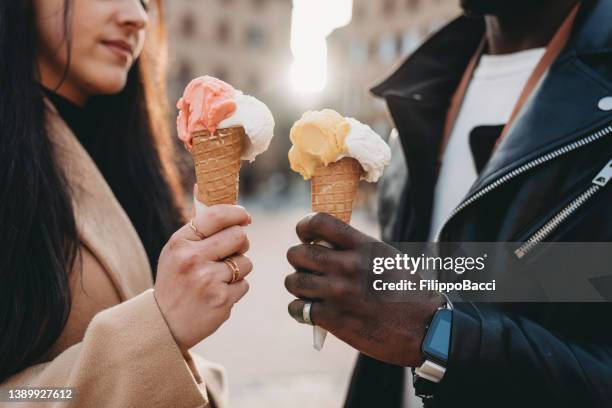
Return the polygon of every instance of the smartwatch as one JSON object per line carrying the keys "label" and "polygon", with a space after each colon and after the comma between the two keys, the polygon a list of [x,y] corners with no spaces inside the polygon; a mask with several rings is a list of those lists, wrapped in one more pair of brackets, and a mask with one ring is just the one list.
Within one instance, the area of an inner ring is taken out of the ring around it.
{"label": "smartwatch", "polygon": [[447,305],[437,310],[428,328],[421,346],[421,351],[425,360],[421,366],[413,370],[413,379],[416,395],[422,398],[432,398],[437,385],[444,376],[448,362],[449,351],[450,347],[452,320],[452,307],[448,302]]}

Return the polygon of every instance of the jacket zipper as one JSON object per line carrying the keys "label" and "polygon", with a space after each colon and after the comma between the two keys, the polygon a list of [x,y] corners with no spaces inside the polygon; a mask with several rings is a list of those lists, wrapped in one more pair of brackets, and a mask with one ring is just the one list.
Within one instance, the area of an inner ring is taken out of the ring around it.
{"label": "jacket zipper", "polygon": [[520,259],[533,250],[537,245],[543,241],[566,220],[587,202],[600,190],[605,186],[612,176],[612,159],[592,181],[591,186],[576,198],[539,229],[515,251],[515,255]]}
{"label": "jacket zipper", "polygon": [[470,196],[457,206],[447,218],[445,222],[440,227],[435,237],[434,242],[439,242],[443,229],[452,219],[456,215],[467,207],[487,194],[527,171],[537,167],[570,152],[594,142],[612,133],[612,125],[609,125],[601,129],[580,140],[575,141],[534,159],[515,169],[490,183]]}

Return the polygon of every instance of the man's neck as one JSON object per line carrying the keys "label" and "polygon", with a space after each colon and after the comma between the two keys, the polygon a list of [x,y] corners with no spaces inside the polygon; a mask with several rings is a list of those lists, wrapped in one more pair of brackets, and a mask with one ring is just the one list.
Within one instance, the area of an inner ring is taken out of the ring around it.
{"label": "man's neck", "polygon": [[506,54],[534,48],[545,47],[552,38],[578,0],[541,0],[540,5],[528,10],[524,10],[522,14],[499,16],[488,15],[485,17],[488,54]]}

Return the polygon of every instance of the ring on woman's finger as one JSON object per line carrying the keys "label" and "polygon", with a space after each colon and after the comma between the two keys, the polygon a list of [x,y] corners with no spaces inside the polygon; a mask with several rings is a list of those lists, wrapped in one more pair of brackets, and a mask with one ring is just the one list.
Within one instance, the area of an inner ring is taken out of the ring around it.
{"label": "ring on woman's finger", "polygon": [[202,240],[206,238],[207,237],[196,228],[193,218],[191,220],[190,218],[189,226],[197,237]]}
{"label": "ring on woman's finger", "polygon": [[234,259],[232,258],[234,257],[229,257],[224,259],[223,260],[223,261],[230,269],[232,273],[232,277],[228,284],[231,284],[239,280],[240,276],[240,270],[238,265]]}

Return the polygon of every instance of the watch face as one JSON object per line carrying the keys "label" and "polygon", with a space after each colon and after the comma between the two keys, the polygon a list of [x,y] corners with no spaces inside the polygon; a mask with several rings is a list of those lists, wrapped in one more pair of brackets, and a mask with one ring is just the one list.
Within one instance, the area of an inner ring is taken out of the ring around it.
{"label": "watch face", "polygon": [[422,347],[423,354],[433,360],[446,366],[449,352],[451,331],[452,311],[448,309],[442,309],[437,311],[427,332]]}

